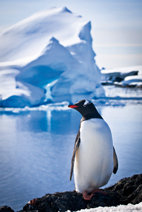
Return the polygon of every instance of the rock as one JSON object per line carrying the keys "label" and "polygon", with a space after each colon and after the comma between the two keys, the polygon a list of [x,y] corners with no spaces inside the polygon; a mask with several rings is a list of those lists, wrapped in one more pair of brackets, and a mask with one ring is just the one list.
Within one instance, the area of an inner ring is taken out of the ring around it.
{"label": "rock", "polygon": [[11,209],[11,208],[7,206],[4,206],[0,207],[0,212],[13,212],[15,211]]}
{"label": "rock", "polygon": [[119,196],[117,193],[108,191],[107,194],[103,194],[97,193],[95,194],[91,201],[87,201],[83,200],[82,195],[74,191],[70,192],[65,192],[52,194],[48,194],[41,198],[37,199],[34,205],[32,205],[28,204],[24,206],[23,211],[33,211],[37,210],[40,212],[48,211],[49,212],[55,212],[59,211],[63,212],[68,210],[73,211],[74,211],[87,208],[91,208],[101,206],[109,206],[113,205],[114,206],[118,205],[119,200]]}
{"label": "rock", "polygon": [[100,193],[96,193],[91,200],[92,201],[87,201],[83,200],[82,195],[82,194],[74,192],[76,191],[70,192],[64,192],[52,194],[48,194],[41,198],[37,199],[37,200],[34,205],[32,205],[28,204],[24,206],[23,211],[29,211],[38,210],[38,212],[47,212],[45,211],[52,212],[50,211],[55,212],[59,211],[63,212],[68,210],[72,211],[76,211],[81,209],[90,208],[94,208],[100,206],[116,206],[122,204],[127,204],[129,203],[136,204],[142,201],[142,174],[138,175],[134,175],[133,177],[125,178],[121,180],[113,186],[110,187],[103,190],[107,193],[106,194]]}
{"label": "rock", "polygon": [[111,190],[113,192],[117,192],[120,196],[120,200],[121,204],[127,204],[129,203],[136,204],[142,201],[142,174],[138,174],[140,175],[135,175],[131,177],[122,179],[113,186],[106,189],[107,190]]}
{"label": "rock", "polygon": [[[60,192],[52,194],[47,194],[44,196],[40,198],[32,200],[31,203],[26,204],[20,212],[26,212],[24,211],[33,212],[64,212],[68,210],[72,211],[76,211],[81,209],[90,208],[94,208],[100,206],[104,207],[105,206],[116,206],[121,204],[126,205],[129,203],[136,204],[142,202],[142,174],[138,174],[140,175],[135,175],[131,177],[125,178],[121,180],[114,185],[108,188],[104,189],[105,192],[100,193],[96,193],[90,201],[86,201],[82,198],[82,194],[78,193],[74,191],[69,192]],[[13,212],[13,210],[9,208],[11,210],[6,210],[0,209],[0,212]]]}

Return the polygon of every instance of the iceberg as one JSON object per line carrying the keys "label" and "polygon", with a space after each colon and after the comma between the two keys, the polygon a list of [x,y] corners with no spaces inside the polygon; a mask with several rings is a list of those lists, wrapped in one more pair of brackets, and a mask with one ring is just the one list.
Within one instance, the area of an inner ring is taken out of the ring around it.
{"label": "iceberg", "polygon": [[76,97],[87,95],[88,98],[104,96],[105,94],[100,81],[101,77],[101,73],[94,59],[95,55],[92,47],[91,26],[91,22],[86,21],[81,17],[71,12],[68,8],[64,7],[65,8],[54,8],[50,10],[40,12],[10,27],[0,34],[0,107],[24,107],[28,106],[30,107],[38,105],[46,104],[49,102],[54,102],[71,101]]}
{"label": "iceberg", "polygon": [[102,75],[101,76],[101,80],[103,85],[115,85],[123,87],[134,87],[141,88],[142,86],[142,66],[133,66],[131,67],[117,68],[109,70],[110,69],[106,70],[106,69],[101,70]]}
{"label": "iceberg", "polygon": [[142,86],[142,66],[140,65],[136,65],[138,66],[132,66],[120,68],[109,69],[105,69],[101,70],[102,75],[101,76],[101,80],[103,87],[105,91],[105,101],[108,97],[109,99],[130,100],[135,100],[137,103],[142,100],[142,94],[141,90]]}

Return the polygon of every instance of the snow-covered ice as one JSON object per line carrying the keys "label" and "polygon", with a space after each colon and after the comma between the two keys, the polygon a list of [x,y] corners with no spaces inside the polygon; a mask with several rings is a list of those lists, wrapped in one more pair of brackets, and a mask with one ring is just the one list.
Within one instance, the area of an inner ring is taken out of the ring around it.
{"label": "snow-covered ice", "polygon": [[40,105],[45,104],[45,102],[53,102],[72,101],[75,95],[86,94],[90,97],[94,97],[104,96],[104,91],[100,82],[101,73],[94,59],[95,54],[92,48],[91,23],[85,20],[80,16],[73,13],[65,7],[66,8],[56,8],[38,13],[12,26],[0,34],[0,106],[5,107],[20,107]]}
{"label": "snow-covered ice", "polygon": [[140,203],[135,205],[131,204],[125,205],[120,205],[116,207],[112,206],[113,207],[100,207],[89,209],[83,209],[77,212],[125,212],[123,211],[128,212],[135,212],[140,211],[138,212],[142,211],[142,202]]}
{"label": "snow-covered ice", "polygon": [[121,82],[122,86],[133,86],[142,87],[142,75],[140,76],[129,76],[127,77]]}

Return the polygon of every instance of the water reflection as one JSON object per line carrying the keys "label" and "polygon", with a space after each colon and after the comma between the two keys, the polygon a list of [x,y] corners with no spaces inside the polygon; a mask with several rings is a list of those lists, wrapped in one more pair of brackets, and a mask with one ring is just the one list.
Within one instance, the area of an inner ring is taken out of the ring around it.
{"label": "water reflection", "polygon": [[55,134],[64,134],[69,133],[76,132],[79,126],[80,118],[81,120],[81,115],[78,113],[74,111],[68,110],[62,111],[54,110],[50,110],[50,109],[46,111],[29,111],[27,114],[23,113],[19,116],[15,116],[16,126],[16,131],[29,131],[37,133],[40,132],[49,132]]}

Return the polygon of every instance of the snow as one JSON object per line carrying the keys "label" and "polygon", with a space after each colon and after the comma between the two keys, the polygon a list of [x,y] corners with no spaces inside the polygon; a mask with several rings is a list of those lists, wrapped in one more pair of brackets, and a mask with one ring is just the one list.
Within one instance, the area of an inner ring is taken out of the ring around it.
{"label": "snow", "polygon": [[53,102],[72,101],[76,95],[88,95],[89,98],[95,97],[104,96],[104,91],[100,82],[101,74],[99,68],[98,68],[94,59],[95,54],[92,48],[91,23],[85,20],[81,17],[71,12],[68,8],[64,7],[65,8],[54,8],[50,10],[40,12],[12,26],[0,34],[0,79],[2,83],[0,83],[0,107],[20,107],[41,105],[52,101]]}
{"label": "snow", "polygon": [[79,211],[81,212],[122,212],[126,211],[127,212],[131,212],[142,211],[142,202],[140,203],[135,205],[131,204],[125,205],[120,205],[116,207],[100,207],[89,209],[83,209]]}
{"label": "snow", "polygon": [[142,76],[130,76],[126,77],[122,82],[121,81],[122,85],[126,86],[127,85],[131,85],[142,86]]}
{"label": "snow", "polygon": [[[46,46],[50,38],[54,35],[62,44],[66,46],[66,45],[75,43],[79,41],[78,32],[79,34],[80,29],[84,24],[84,20],[69,12],[68,12],[67,8],[55,8],[50,10],[40,12],[18,23],[4,31],[0,36],[0,49],[2,50],[0,53],[0,61],[2,62],[6,61],[21,60],[31,60],[40,55],[43,50]],[[15,54],[18,53],[18,55]]]}

